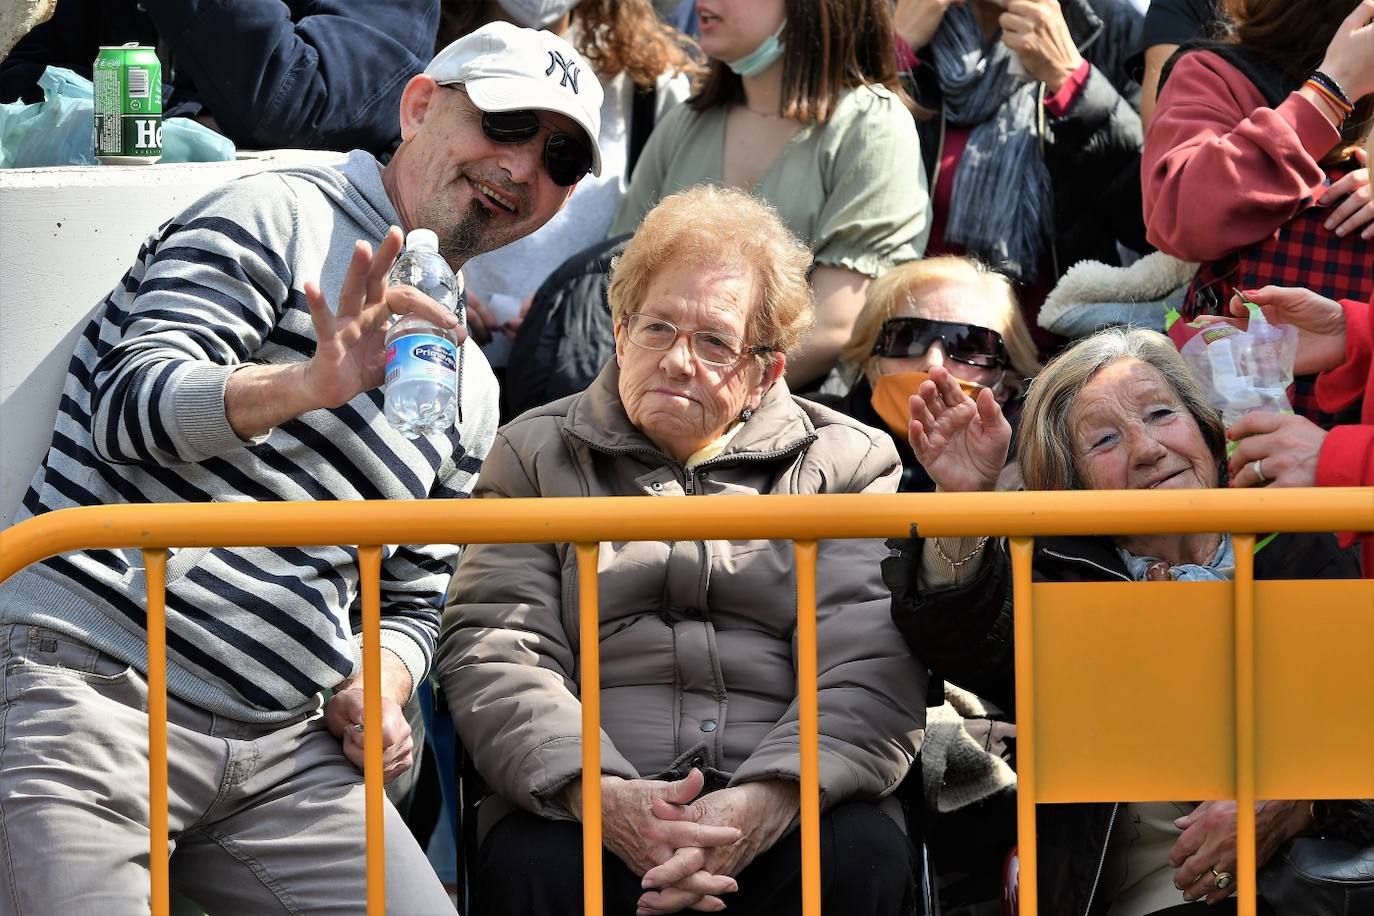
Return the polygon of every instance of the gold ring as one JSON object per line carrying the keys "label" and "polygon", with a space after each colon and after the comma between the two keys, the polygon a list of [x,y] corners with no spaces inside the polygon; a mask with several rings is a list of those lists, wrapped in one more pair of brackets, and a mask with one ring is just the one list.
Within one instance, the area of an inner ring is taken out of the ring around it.
{"label": "gold ring", "polygon": [[1223,890],[1230,886],[1233,881],[1233,877],[1230,873],[1224,872],[1219,872],[1214,868],[1210,869],[1213,878],[1213,882],[1217,888]]}

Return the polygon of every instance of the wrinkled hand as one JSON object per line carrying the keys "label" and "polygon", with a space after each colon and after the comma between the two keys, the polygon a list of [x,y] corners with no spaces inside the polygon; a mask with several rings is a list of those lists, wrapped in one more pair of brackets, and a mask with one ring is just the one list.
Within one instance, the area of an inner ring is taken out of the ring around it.
{"label": "wrinkled hand", "polygon": [[[345,756],[361,771],[365,770],[364,735],[356,726],[363,723],[363,691],[360,686],[339,690],[329,699],[325,712],[325,722],[331,733],[340,739]],[[414,747],[412,734],[402,706],[390,697],[382,695],[383,781],[389,782],[408,770],[412,764]]]}
{"label": "wrinkled hand", "polygon": [[[1215,904],[1235,893],[1237,864],[1236,843],[1237,807],[1235,801],[1209,801],[1201,804],[1192,812],[1173,821],[1183,832],[1170,851],[1169,864],[1176,869],[1174,884],[1188,901],[1204,899],[1210,904]],[[1256,868],[1262,867],[1284,842],[1310,826],[1309,803],[1297,801],[1261,801],[1256,803]],[[1234,880],[1224,889],[1216,888],[1212,870],[1231,874]]]}
{"label": "wrinkled hand", "polygon": [[[603,837],[604,844],[636,874],[642,876],[656,866],[672,857],[675,850],[687,846],[715,847],[728,845],[740,840],[740,831],[732,827],[681,821],[667,821],[654,816],[650,804],[658,799],[673,805],[686,805],[699,793],[704,783],[701,771],[693,769],[684,779],[673,782],[637,779],[627,780],[613,776],[603,776],[601,781]],[[582,814],[582,786],[578,778],[563,791],[562,802],[579,821]]]}
{"label": "wrinkled hand", "polygon": [[1360,238],[1366,240],[1374,239],[1374,193],[1371,189],[1369,168],[1365,167],[1353,170],[1334,182],[1317,202],[1324,207],[1339,203],[1325,221],[1325,227],[1341,237],[1360,230]]}
{"label": "wrinkled hand", "polygon": [[375,252],[364,240],[357,243],[339,295],[337,312],[332,312],[317,282],[306,282],[304,289],[318,341],[315,354],[305,365],[304,384],[315,402],[326,408],[339,407],[361,393],[379,387],[385,378],[385,334],[394,315],[412,314],[442,327],[456,327],[457,319],[445,308],[410,286],[387,287],[387,275],[404,243],[399,229],[392,226]]}
{"label": "wrinkled hand", "polygon": [[1374,0],[1363,0],[1340,25],[1328,45],[1320,70],[1335,79],[1354,103],[1374,92]]}
{"label": "wrinkled hand", "polygon": [[[1274,324],[1291,324],[1299,329],[1299,339],[1294,370],[1300,376],[1336,368],[1346,360],[1346,327],[1345,312],[1339,303],[1305,289],[1267,286],[1246,294],[1255,304],[1261,307],[1267,320]],[[1248,318],[1248,310],[1238,296],[1233,298],[1230,306],[1232,314],[1242,318]]]}
{"label": "wrinkled hand", "polygon": [[898,0],[893,15],[894,28],[898,35],[914,50],[918,51],[928,45],[938,30],[946,13],[951,6],[964,4],[965,0]]}
{"label": "wrinkled hand", "polygon": [[[1316,487],[1316,474],[1319,454],[1328,432],[1304,417],[1292,414],[1253,412],[1244,416],[1227,430],[1227,438],[1239,443],[1228,461],[1231,487],[1273,486],[1284,487]],[[1260,461],[1265,480],[1261,481],[1255,467],[1255,461]]]}
{"label": "wrinkled hand", "polygon": [[946,369],[937,365],[930,370],[930,379],[923,382],[910,400],[909,441],[917,458],[941,491],[962,492],[994,489],[1007,458],[1011,437],[1011,429],[991,389],[980,390],[976,401],[966,395]]}
{"label": "wrinkled hand", "polygon": [[1028,72],[1037,79],[1045,83],[1049,94],[1057,92],[1082,64],[1083,60],[1070,33],[1058,0],[1008,0],[999,19],[1002,35],[1001,40],[1017,57]]}
{"label": "wrinkled hand", "polygon": [[644,874],[644,887],[653,889],[641,896],[636,911],[637,916],[676,912],[685,907],[681,902],[692,895],[696,887],[723,876],[737,876],[761,853],[771,848],[789,829],[799,809],[798,786],[783,779],[745,784],[706,794],[689,804],[675,804],[660,798],[652,802],[655,816],[666,821],[719,825],[739,828],[739,841],[725,846],[679,848],[669,860]]}

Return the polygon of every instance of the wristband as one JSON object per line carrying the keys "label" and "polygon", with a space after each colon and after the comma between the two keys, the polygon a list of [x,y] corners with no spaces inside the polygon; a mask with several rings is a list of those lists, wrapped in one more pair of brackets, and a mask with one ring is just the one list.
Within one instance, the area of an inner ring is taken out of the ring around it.
{"label": "wristband", "polygon": [[1354,104],[1340,84],[1332,77],[1320,70],[1314,70],[1309,79],[1326,88],[1345,106],[1353,109]]}

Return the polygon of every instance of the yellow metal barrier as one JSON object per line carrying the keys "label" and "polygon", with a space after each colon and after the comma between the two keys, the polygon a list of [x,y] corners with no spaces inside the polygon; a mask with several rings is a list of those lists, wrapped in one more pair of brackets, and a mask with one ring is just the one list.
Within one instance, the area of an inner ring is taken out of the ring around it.
{"label": "yellow metal barrier", "polygon": [[[816,540],[838,538],[993,535],[1011,537],[1015,601],[1023,914],[1036,915],[1035,803],[1235,797],[1240,805],[1238,886],[1241,916],[1254,916],[1254,798],[1374,797],[1374,712],[1369,705],[1305,704],[1305,696],[1370,696],[1374,686],[1374,582],[1253,583],[1252,535],[1274,531],[1374,530],[1374,489],[791,496],[656,501],[652,512],[626,512],[624,499],[576,499],[116,506],[55,511],[0,532],[0,581],[47,556],[83,549],[142,548],[149,592],[150,842],[154,914],[166,914],[168,886],[164,581],[168,547],[360,545],[364,633],[368,913],[384,914],[379,653],[379,545],[397,543],[574,543],[580,572],[584,773],[600,773],[600,729],[596,580],[597,546],[604,540],[793,539],[797,558],[803,896],[805,916],[820,914],[815,602]],[[1031,584],[1031,538],[1042,535],[1179,533],[1225,531],[1238,535],[1236,583]],[[601,914],[600,780],[584,780],[585,914]],[[1305,726],[1299,746],[1284,730],[1299,715]],[[1323,654],[1331,661],[1315,671],[1311,662]]]}

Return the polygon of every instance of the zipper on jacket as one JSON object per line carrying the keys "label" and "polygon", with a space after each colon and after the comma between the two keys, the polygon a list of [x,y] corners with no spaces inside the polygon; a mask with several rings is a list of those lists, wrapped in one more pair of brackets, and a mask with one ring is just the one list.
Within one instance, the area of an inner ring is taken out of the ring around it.
{"label": "zipper on jacket", "polygon": [[1113,804],[1112,810],[1097,869],[1083,916],[1090,916],[1096,894],[1104,868],[1116,817],[1120,807],[1120,802]]}
{"label": "zipper on jacket", "polygon": [[1089,566],[1122,581],[1134,581],[1129,576],[1103,566],[1085,558],[1066,555],[1047,548],[1042,548],[1043,554],[1062,560]]}
{"label": "zipper on jacket", "polygon": [[696,491],[695,486],[695,473],[693,469],[689,467],[684,467],[684,491],[687,496],[695,495]]}

